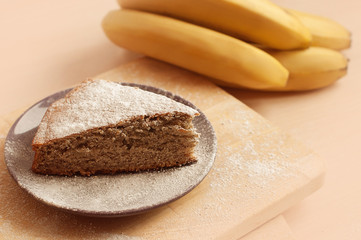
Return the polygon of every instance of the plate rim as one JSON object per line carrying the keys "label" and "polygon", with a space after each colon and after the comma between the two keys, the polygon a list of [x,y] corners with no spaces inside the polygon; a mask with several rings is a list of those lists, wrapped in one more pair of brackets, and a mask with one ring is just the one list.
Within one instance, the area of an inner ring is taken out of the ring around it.
{"label": "plate rim", "polygon": [[[7,156],[6,146],[10,140],[11,136],[19,122],[24,116],[28,112],[34,108],[37,105],[57,95],[62,95],[49,103],[51,104],[61,98],[75,87],[62,90],[49,95],[38,101],[26,109],[14,122],[10,128],[5,139],[4,146],[4,160],[8,171],[18,186],[28,194],[45,205],[67,212],[79,215],[94,217],[121,217],[134,215],[143,213],[151,210],[156,209],[175,201],[185,196],[201,183],[213,167],[216,158],[217,150],[217,137],[214,129],[211,123],[204,113],[190,101],[170,91],[157,87],[149,85],[127,82],[115,82],[124,86],[138,87],[143,90],[162,95],[184,104],[197,110],[203,118],[207,125],[208,134],[211,136],[213,145],[211,154],[208,167],[202,177],[195,184],[191,184],[186,190],[174,197],[157,204],[152,204],[136,208],[128,208],[127,210],[113,211],[100,210],[98,211],[67,207],[49,202],[33,193],[32,191],[21,184],[18,176],[9,165],[9,160]],[[39,124],[34,127],[38,128]],[[139,175],[143,173],[135,173]]]}

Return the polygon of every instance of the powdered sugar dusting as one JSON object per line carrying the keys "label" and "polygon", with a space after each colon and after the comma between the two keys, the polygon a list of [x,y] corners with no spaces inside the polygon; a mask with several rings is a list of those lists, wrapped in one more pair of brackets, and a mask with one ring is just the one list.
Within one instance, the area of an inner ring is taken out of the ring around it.
{"label": "powdered sugar dusting", "polygon": [[55,138],[61,138],[75,133],[79,133],[93,128],[110,125],[114,125],[133,117],[167,113],[182,112],[194,116],[198,113],[196,110],[176,101],[164,96],[129,86],[123,86],[117,83],[104,80],[86,80],[70,92],[63,98],[54,103],[49,107],[39,128],[33,143],[41,144]]}
{"label": "powdered sugar dusting", "polygon": [[[224,224],[233,222],[235,215],[234,210],[241,209],[237,216],[241,221],[244,220],[257,209],[262,209],[268,206],[269,202],[282,197],[281,192],[275,186],[281,182],[293,181],[292,179],[299,177],[299,173],[295,170],[300,164],[300,160],[290,161],[285,161],[285,159],[268,152],[260,150],[261,146],[249,140],[244,144],[236,146],[229,146],[219,145],[219,154],[217,158],[224,159],[224,162],[216,162],[207,178],[210,186],[204,197],[208,199],[212,199],[212,201],[204,202],[193,208],[195,213],[201,216],[208,215],[210,220],[213,216],[224,219]],[[285,188],[289,188],[288,184],[285,184]]]}
{"label": "powdered sugar dusting", "polygon": [[[244,111],[241,105],[239,109],[234,111],[237,112],[231,115],[226,119],[218,119],[214,122],[218,137],[223,139],[218,146],[218,150],[217,159],[222,159],[216,162],[210,173],[207,177],[207,182],[209,186],[202,199],[212,199],[212,201],[192,203],[193,212],[203,218],[212,219],[221,218],[226,225],[232,225],[235,217],[241,222],[269,207],[270,203],[279,201],[285,198],[296,188],[297,184],[303,183],[308,181],[303,173],[308,171],[302,167],[314,157],[310,151],[309,153],[277,128],[273,127],[256,114],[249,111]],[[239,122],[237,119],[243,119]],[[290,147],[295,145],[299,147]],[[253,124],[247,125],[248,122]]]}

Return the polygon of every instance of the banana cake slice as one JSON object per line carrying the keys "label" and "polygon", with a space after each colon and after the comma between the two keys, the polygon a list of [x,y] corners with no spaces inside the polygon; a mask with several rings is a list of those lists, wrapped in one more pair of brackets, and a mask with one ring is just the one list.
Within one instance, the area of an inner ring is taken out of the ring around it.
{"label": "banana cake slice", "polygon": [[194,109],[164,96],[129,86],[122,86],[121,84],[104,80],[86,80],[48,108],[40,124],[33,140],[32,147],[35,153],[32,170],[37,173],[55,175],[73,175],[112,174],[120,172],[135,172],[147,170],[153,170],[184,165],[196,162],[194,150],[198,142],[199,135],[195,130],[192,121],[199,113]]}

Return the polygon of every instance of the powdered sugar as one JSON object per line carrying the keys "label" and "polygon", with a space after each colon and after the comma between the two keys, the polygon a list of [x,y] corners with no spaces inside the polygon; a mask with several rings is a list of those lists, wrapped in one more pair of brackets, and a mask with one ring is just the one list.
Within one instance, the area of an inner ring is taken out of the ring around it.
{"label": "powdered sugar", "polygon": [[39,127],[38,132],[33,143],[41,144],[55,138],[61,138],[75,133],[79,133],[93,128],[102,126],[113,125],[133,117],[178,112],[183,112],[193,116],[197,114],[197,111],[183,104],[161,95],[128,86],[123,86],[117,83],[101,80],[87,80],[70,92],[63,98],[52,104],[48,109]]}

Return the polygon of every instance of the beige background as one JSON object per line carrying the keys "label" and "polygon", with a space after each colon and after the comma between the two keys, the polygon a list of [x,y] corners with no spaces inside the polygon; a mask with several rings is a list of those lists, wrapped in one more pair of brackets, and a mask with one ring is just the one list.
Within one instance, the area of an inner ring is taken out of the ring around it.
{"label": "beige background", "polygon": [[[233,90],[228,90],[249,106],[314,149],[327,161],[327,174],[324,187],[298,205],[287,211],[284,215],[297,239],[361,239],[361,152],[360,148],[361,144],[361,71],[361,49],[360,44],[361,24],[359,12],[361,7],[361,1],[357,0],[312,0],[297,1],[275,0],[280,5],[310,12],[333,18],[350,29],[353,35],[352,48],[344,52],[350,60],[349,72],[347,76],[331,87],[318,91],[294,94],[280,94]],[[100,21],[107,11],[117,7],[115,0],[71,1],[49,1],[41,0],[33,2],[21,0],[0,1],[0,71],[2,75],[0,82],[0,116],[23,106],[31,104],[54,92],[73,85],[83,79],[105,71],[137,57],[139,55],[115,47],[105,37],[100,27]]]}

